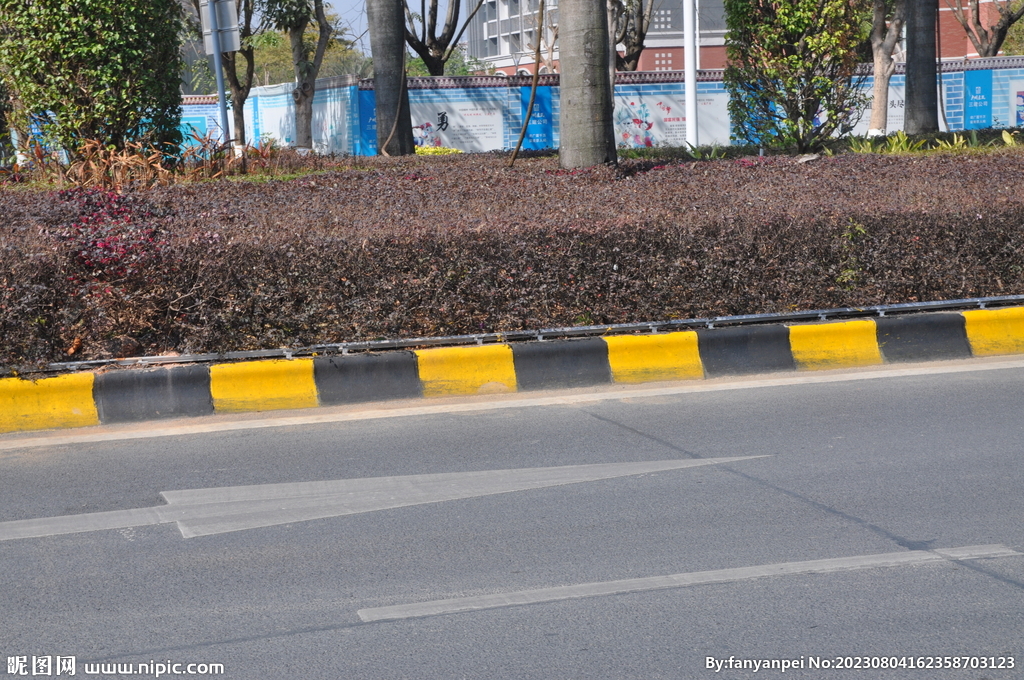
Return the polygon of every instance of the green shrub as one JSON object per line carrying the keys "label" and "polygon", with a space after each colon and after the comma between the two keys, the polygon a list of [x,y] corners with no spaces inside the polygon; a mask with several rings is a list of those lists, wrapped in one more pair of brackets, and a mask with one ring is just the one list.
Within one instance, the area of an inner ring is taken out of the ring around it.
{"label": "green shrub", "polygon": [[71,160],[88,139],[120,149],[130,141],[163,148],[180,143],[179,40],[181,9],[177,0],[81,0],[71,3],[61,0],[0,0],[0,74],[17,101],[14,124],[52,149],[65,151]]}
{"label": "green shrub", "polygon": [[857,47],[863,42],[870,5],[863,0],[724,0],[728,30],[726,44],[729,64],[725,72],[725,85],[730,94],[729,111],[737,139],[764,146],[794,148],[801,153],[818,148],[834,134],[845,134],[854,127],[867,100],[859,87]]}

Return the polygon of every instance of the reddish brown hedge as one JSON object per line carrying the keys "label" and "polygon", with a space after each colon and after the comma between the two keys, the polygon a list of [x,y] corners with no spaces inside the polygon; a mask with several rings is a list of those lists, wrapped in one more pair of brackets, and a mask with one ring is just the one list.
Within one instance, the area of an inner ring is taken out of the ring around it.
{"label": "reddish brown hedge", "polygon": [[1024,293],[1024,154],[1010,150],[996,154],[897,156],[844,155],[801,164],[790,158],[746,159],[659,166],[649,162],[563,174],[554,158],[527,159],[508,171],[499,155],[360,160],[349,169],[289,181],[196,183],[122,195],[76,190],[56,194],[0,188],[3,221],[0,255],[0,364],[8,370],[73,358],[265,348],[375,338],[454,334],[582,324],[596,324]]}

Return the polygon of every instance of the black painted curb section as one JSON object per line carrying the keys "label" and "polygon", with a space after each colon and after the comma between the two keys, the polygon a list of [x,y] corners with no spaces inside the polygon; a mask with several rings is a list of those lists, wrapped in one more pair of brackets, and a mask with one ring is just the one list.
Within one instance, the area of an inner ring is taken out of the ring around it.
{"label": "black painted curb section", "polygon": [[132,422],[173,417],[211,415],[214,411],[210,385],[210,371],[207,365],[164,368],[148,371],[119,371],[97,374],[93,386],[93,395],[100,421],[104,423]]}
{"label": "black painted curb section", "polygon": [[768,326],[732,327],[697,331],[699,352],[707,377],[764,373],[797,369],[790,348],[788,327],[780,325]]}
{"label": "black painted curb section", "polygon": [[578,340],[554,341],[524,344],[511,344],[517,384],[520,390],[533,390],[592,386],[612,382],[607,345],[601,338],[589,338]]}
{"label": "black painted curb section", "polygon": [[889,318],[884,317],[876,320],[877,343],[886,362],[911,362],[916,361],[970,358],[972,354],[966,331],[964,315],[953,313],[937,313],[931,314]]}
{"label": "black painted curb section", "polygon": [[422,384],[419,377],[416,354],[406,351],[397,351],[391,353],[354,355],[313,358],[314,376],[321,405],[330,405],[422,397]]}

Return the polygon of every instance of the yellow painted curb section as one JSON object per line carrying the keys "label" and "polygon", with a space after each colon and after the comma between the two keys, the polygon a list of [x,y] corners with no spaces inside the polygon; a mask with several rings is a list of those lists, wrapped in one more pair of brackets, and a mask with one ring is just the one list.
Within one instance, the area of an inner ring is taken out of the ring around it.
{"label": "yellow painted curb section", "polygon": [[874,365],[883,364],[876,336],[876,323],[872,320],[856,320],[844,322],[789,326],[791,351],[798,367],[807,370],[820,370]]}
{"label": "yellow painted curb section", "polygon": [[693,330],[652,335],[636,336],[610,336],[603,338],[608,346],[608,357],[614,383],[640,383],[665,380],[702,379],[705,375],[699,352],[697,334]]}
{"label": "yellow painted curb section", "polygon": [[966,331],[974,356],[986,356],[1024,353],[1024,306],[1004,309],[962,311],[966,324]]}
{"label": "yellow painted curb section", "polygon": [[100,424],[92,392],[94,377],[93,373],[78,373],[32,381],[15,378],[0,379],[0,432],[58,428],[83,427]]}
{"label": "yellow painted curb section", "polygon": [[517,388],[512,349],[508,345],[496,344],[471,347],[438,348],[416,351],[419,374],[425,397],[430,397],[490,393],[515,392]]}
{"label": "yellow painted curb section", "polygon": [[211,391],[215,411],[219,413],[305,408],[318,406],[318,398],[314,378],[313,359],[285,360],[273,360],[214,365],[210,367],[211,379]]}

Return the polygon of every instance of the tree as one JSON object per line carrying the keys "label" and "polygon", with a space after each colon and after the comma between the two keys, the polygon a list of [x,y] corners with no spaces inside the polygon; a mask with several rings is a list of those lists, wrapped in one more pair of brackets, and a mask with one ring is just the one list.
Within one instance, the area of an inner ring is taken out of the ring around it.
{"label": "tree", "polygon": [[618,161],[614,134],[612,89],[609,74],[610,53],[608,21],[605,0],[563,0],[560,4],[561,36],[560,54],[561,58],[560,95],[561,100],[560,145],[560,165],[564,168],[588,167]]}
{"label": "tree", "polygon": [[[255,83],[267,85],[294,81],[294,68],[290,45],[285,34],[278,31],[268,31],[260,35],[255,45]],[[340,27],[335,15],[327,14],[328,20],[335,29],[334,37],[329,42],[317,77],[324,78],[345,75],[353,75],[363,78],[372,76],[372,60],[354,47],[354,42],[344,38],[345,29]],[[304,39],[312,48],[318,39],[319,31],[317,27],[307,27]]]}
{"label": "tree", "polygon": [[725,0],[727,28],[726,46],[729,64],[725,72],[725,84],[730,95],[729,110],[737,138],[754,144],[796,148],[801,153],[814,149],[834,134],[845,134],[855,125],[867,101],[859,87],[857,48],[863,39],[867,7],[867,0]]}
{"label": "tree", "polygon": [[415,152],[405,72],[405,31],[403,19],[404,0],[367,0],[367,20],[371,43],[371,54],[374,64],[374,85],[376,105],[378,152],[385,155],[407,155]]}
{"label": "tree", "polygon": [[939,131],[938,114],[936,51],[936,31],[937,11],[936,0],[908,0],[907,33],[907,52],[905,96],[905,120],[904,129],[907,134],[919,134]]}
{"label": "tree", "polygon": [[[312,150],[312,108],[315,91],[315,83],[334,29],[326,17],[323,0],[268,0],[267,14],[273,24],[287,34],[291,48],[296,86],[292,93],[295,104],[296,148]],[[311,22],[315,22],[317,29],[317,39],[314,46],[305,41],[305,32]]]}
{"label": "tree", "polygon": [[12,109],[9,95],[2,79],[0,79],[0,165],[6,164],[10,143],[8,117],[10,116]]}
{"label": "tree", "polygon": [[[236,145],[244,145],[246,141],[244,113],[244,106],[253,85],[255,69],[254,54],[258,38],[266,28],[256,15],[264,9],[259,0],[236,0],[237,18],[241,48],[238,52],[224,52],[221,56],[224,75],[230,91]],[[195,35],[201,33],[200,0],[189,0],[191,32]]]}
{"label": "tree", "polygon": [[18,102],[14,123],[23,142],[30,130],[50,147],[67,152],[69,160],[77,157],[79,148],[89,139],[120,148],[130,142],[139,142],[171,151],[166,145],[180,144],[180,96],[179,91],[181,6],[174,0],[0,0],[0,77]]}
{"label": "tree", "polygon": [[182,62],[181,82],[180,87],[183,95],[200,95],[216,93],[216,79],[209,59],[205,52],[205,48],[198,18],[195,13],[191,0],[183,0],[182,6],[186,19],[183,23],[181,36],[182,42],[181,52]]}
{"label": "tree", "polygon": [[[559,28],[557,18],[557,9],[546,12],[543,24],[536,39],[539,44],[541,58],[539,66],[539,72],[552,74],[558,72],[554,55],[558,39]],[[527,43],[527,49],[536,53],[538,49],[538,44],[532,41]]]}
{"label": "tree", "polygon": [[624,49],[622,54],[616,53],[616,68],[620,71],[634,71],[638,68],[640,56],[645,48],[645,40],[651,21],[654,5],[654,0],[627,0],[623,3],[619,2],[621,10],[618,16],[618,23],[612,28],[615,35],[615,45],[622,44]]}
{"label": "tree", "polygon": [[892,56],[896,45],[900,38],[905,20],[906,0],[873,0],[871,33],[870,38],[873,60],[873,90],[872,97],[873,103],[868,136],[884,136],[887,128],[888,92],[891,77],[895,71],[896,63]]}
{"label": "tree", "polygon": [[963,28],[980,56],[985,57],[996,56],[1003,45],[1010,28],[1024,16],[1024,0],[991,0],[988,6],[995,8],[999,15],[999,20],[986,27],[978,0],[945,0],[947,5]]}
{"label": "tree", "polygon": [[[474,75],[478,72],[485,71],[491,68],[488,64],[468,55],[463,45],[457,45],[444,65],[444,74],[450,76],[467,76]],[[407,59],[406,66],[406,74],[411,77],[427,77],[432,75],[421,57]]]}
{"label": "tree", "polygon": [[1004,55],[1024,55],[1024,22],[1016,22],[1007,32],[1006,38],[1003,43],[1002,48]]}
{"label": "tree", "polygon": [[445,21],[440,33],[437,32],[438,26],[439,0],[424,0],[420,0],[420,14],[412,14],[407,0],[403,0],[406,22],[406,33],[405,38],[411,48],[419,55],[431,76],[445,76],[445,64],[454,55],[460,41],[469,23],[482,6],[484,0],[469,0],[474,7],[460,27],[459,19],[462,0],[448,0]]}

